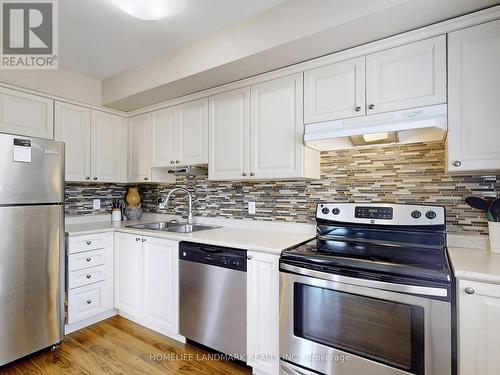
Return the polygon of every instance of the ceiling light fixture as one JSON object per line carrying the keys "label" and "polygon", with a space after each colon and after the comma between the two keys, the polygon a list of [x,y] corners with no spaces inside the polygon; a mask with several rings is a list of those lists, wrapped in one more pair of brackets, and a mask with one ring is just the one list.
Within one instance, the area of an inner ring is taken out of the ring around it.
{"label": "ceiling light fixture", "polygon": [[178,12],[183,7],[183,0],[112,0],[113,3],[124,12],[136,18],[146,21],[150,21],[161,20]]}

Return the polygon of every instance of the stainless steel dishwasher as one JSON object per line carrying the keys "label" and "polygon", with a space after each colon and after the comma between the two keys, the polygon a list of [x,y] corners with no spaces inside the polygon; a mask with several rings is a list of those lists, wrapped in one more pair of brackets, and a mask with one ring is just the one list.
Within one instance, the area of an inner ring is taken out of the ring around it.
{"label": "stainless steel dishwasher", "polygon": [[246,355],[246,291],[247,251],[243,250],[186,242],[181,242],[179,246],[180,272],[180,334],[189,339],[223,353],[240,359]]}

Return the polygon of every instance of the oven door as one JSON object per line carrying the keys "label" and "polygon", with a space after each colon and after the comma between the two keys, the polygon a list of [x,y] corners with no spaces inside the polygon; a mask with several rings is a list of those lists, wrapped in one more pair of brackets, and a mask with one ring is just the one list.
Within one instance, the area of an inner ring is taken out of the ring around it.
{"label": "oven door", "polygon": [[[385,283],[330,274],[284,264],[280,273],[280,352],[284,368],[289,363],[330,375],[364,374],[377,375],[415,374],[420,375],[449,375],[451,371],[451,302],[380,289]],[[441,293],[438,288],[417,287],[420,292]]]}

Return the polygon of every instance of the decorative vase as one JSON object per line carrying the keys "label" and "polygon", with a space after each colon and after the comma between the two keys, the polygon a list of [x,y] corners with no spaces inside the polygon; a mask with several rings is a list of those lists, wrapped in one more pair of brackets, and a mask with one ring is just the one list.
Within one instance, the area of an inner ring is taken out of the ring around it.
{"label": "decorative vase", "polygon": [[494,222],[490,221],[488,222],[489,232],[490,248],[491,252],[496,253],[500,253],[500,222]]}
{"label": "decorative vase", "polygon": [[138,187],[129,187],[128,186],[127,191],[125,198],[126,203],[128,208],[139,208],[141,205],[141,198]]}

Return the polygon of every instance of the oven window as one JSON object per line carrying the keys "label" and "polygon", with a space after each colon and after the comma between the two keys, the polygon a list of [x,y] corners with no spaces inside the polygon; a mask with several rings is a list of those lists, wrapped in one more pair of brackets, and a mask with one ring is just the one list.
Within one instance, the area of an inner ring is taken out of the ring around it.
{"label": "oven window", "polygon": [[294,335],[312,341],[418,374],[423,373],[424,363],[424,333],[423,308],[419,307],[326,289],[303,284],[294,283]]}

